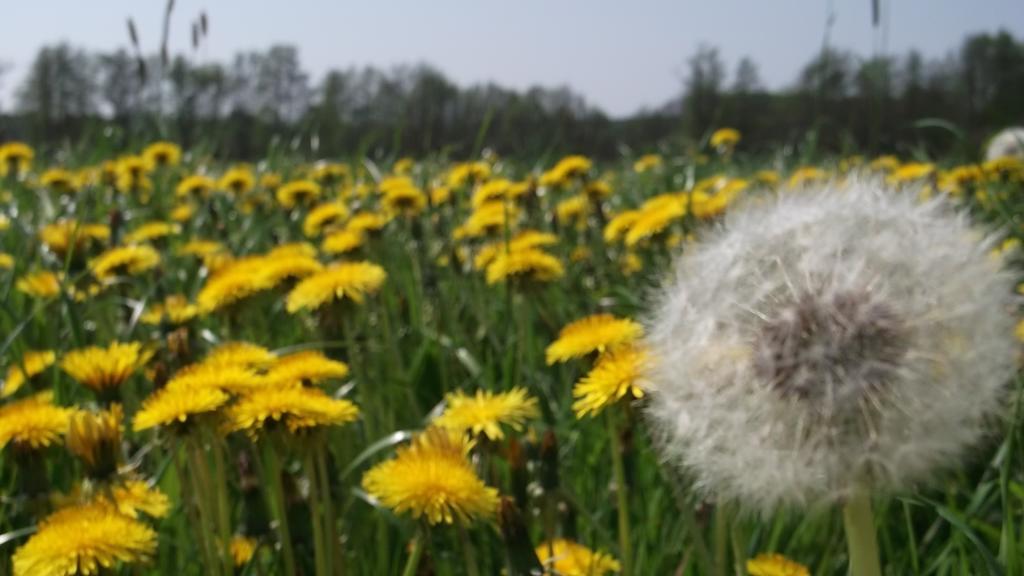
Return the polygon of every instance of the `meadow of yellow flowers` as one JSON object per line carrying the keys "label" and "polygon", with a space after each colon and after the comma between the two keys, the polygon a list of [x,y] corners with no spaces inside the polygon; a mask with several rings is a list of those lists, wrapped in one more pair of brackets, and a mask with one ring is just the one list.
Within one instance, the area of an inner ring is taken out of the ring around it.
{"label": "meadow of yellow flowers", "polygon": [[[659,575],[749,574],[755,576],[847,573],[842,519],[832,509],[780,510],[767,516],[703,496],[677,467],[666,464],[642,415],[653,354],[645,340],[648,303],[672,272],[672,260],[712,230],[737,202],[785,195],[825,183],[868,178],[895,191],[912,190],[921,203],[944,196],[1004,238],[991,255],[1015,265],[1024,212],[1024,163],[1014,157],[955,164],[879,156],[768,163],[743,154],[741,133],[727,128],[714,132],[702,151],[646,155],[606,165],[575,155],[531,165],[486,154],[462,163],[439,158],[308,162],[284,157],[237,166],[162,141],[98,161],[39,155],[23,142],[0,143],[0,348],[5,370],[0,397],[0,575],[148,574]],[[1022,574],[1024,569],[1024,441],[1017,404],[1010,423],[971,461],[933,487],[877,503],[876,524],[886,574]]]}

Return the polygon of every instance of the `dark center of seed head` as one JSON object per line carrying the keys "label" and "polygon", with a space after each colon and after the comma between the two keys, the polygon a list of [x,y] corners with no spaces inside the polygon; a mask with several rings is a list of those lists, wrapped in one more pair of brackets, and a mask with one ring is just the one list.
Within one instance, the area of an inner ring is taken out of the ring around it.
{"label": "dark center of seed head", "polygon": [[764,322],[756,339],[754,366],[757,375],[783,396],[809,401],[829,410],[858,406],[862,398],[885,388],[895,375],[909,345],[906,322],[889,306],[865,290],[850,290],[825,294],[807,292],[779,309],[774,317]]}

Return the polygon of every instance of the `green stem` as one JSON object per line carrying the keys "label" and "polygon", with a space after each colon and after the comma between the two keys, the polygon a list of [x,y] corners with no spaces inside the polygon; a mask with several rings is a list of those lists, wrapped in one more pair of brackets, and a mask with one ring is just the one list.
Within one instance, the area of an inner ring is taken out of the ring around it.
{"label": "green stem", "polygon": [[211,447],[214,457],[215,492],[210,493],[212,497],[216,499],[219,543],[218,552],[223,564],[225,574],[231,574],[234,569],[234,565],[230,547],[232,528],[231,512],[227,480],[226,465],[224,454],[225,446],[222,446],[215,435],[211,433],[210,437]]}
{"label": "green stem", "polygon": [[423,550],[425,535],[424,531],[420,528],[410,543],[412,549],[406,564],[402,572],[402,576],[415,576]]}
{"label": "green stem", "polygon": [[317,449],[316,460],[317,473],[320,486],[321,505],[323,506],[323,514],[325,526],[325,536],[328,547],[327,566],[329,574],[342,573],[344,565],[341,549],[341,543],[337,533],[337,523],[327,468],[327,449],[321,444]]}
{"label": "green stem", "polygon": [[457,528],[461,546],[463,550],[464,560],[466,567],[466,572],[467,576],[479,576],[479,569],[476,557],[475,548],[465,526],[460,522]]}
{"label": "green stem", "polygon": [[193,484],[195,499],[198,506],[201,530],[206,534],[204,546],[208,548],[207,569],[209,574],[219,574],[221,566],[219,547],[217,543],[218,537],[218,530],[216,529],[215,504],[210,501],[212,494],[212,483],[206,461],[202,451],[202,442],[198,435],[194,434],[190,436],[186,447]]}
{"label": "green stem", "polygon": [[610,436],[612,445],[611,447],[613,471],[617,500],[619,544],[623,576],[630,576],[632,572],[632,557],[628,494],[628,490],[626,484],[622,441],[617,429],[614,418],[609,410],[607,417],[608,432]]}
{"label": "green stem", "polygon": [[713,525],[713,545],[714,563],[713,567],[715,576],[727,576],[728,572],[728,545],[729,535],[727,506],[719,504],[715,509]]}
{"label": "green stem", "polygon": [[[174,464],[179,478],[184,479],[187,484],[186,497],[188,501],[186,508],[197,533],[199,544],[204,562],[208,566],[214,566],[214,555],[212,547],[212,537],[206,531],[207,524],[202,515],[203,507],[200,502],[202,489],[199,485],[195,473],[186,474],[179,459],[178,451],[181,444],[176,444],[173,454]],[[186,459],[191,461],[190,447],[184,446]]]}
{"label": "green stem", "polygon": [[866,491],[856,490],[847,500],[843,508],[843,516],[848,548],[851,576],[882,576],[878,545],[870,497]]}
{"label": "green stem", "polygon": [[746,563],[747,559],[746,548],[747,537],[744,532],[742,524],[734,516],[731,520],[731,539],[733,555],[733,560],[734,572],[736,576],[747,576]]}
{"label": "green stem", "polygon": [[317,478],[313,456],[309,454],[306,458],[306,472],[309,479],[309,508],[314,550],[315,572],[317,576],[328,576],[325,554],[326,552],[324,540],[321,502],[319,496],[319,482]]}
{"label": "green stem", "polygon": [[272,512],[276,520],[281,543],[285,574],[289,576],[296,576],[297,572],[295,558],[287,515],[287,510],[282,483],[282,469],[276,453],[270,442],[265,440],[262,446],[263,459],[268,483],[268,496],[270,500]]}

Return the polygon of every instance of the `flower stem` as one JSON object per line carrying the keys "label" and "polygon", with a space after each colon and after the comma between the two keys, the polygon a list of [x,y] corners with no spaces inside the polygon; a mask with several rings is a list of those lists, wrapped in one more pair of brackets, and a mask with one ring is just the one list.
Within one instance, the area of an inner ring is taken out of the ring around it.
{"label": "flower stem", "polygon": [[713,525],[713,546],[714,562],[713,567],[715,576],[727,576],[728,572],[728,551],[729,529],[728,513],[726,505],[719,504],[715,507]]}
{"label": "flower stem", "polygon": [[460,522],[457,529],[464,556],[464,560],[466,567],[466,572],[467,576],[479,576],[479,568],[477,562],[475,550],[471,539],[464,524]]}
{"label": "flower stem", "polygon": [[423,550],[423,542],[425,538],[425,534],[423,530],[419,529],[413,538],[410,543],[411,549],[409,557],[405,566],[402,572],[402,576],[415,576]]}
{"label": "flower stem", "polygon": [[870,496],[866,491],[857,490],[848,499],[843,508],[843,515],[849,555],[850,569],[851,576],[881,576],[881,570],[878,545]]}
{"label": "flower stem", "polygon": [[337,533],[336,519],[330,483],[328,479],[327,456],[326,446],[319,445],[315,458],[320,489],[320,495],[325,525],[325,536],[327,547],[327,567],[330,574],[342,574],[344,564],[341,552],[341,543]]}
{"label": "flower stem", "polygon": [[224,456],[225,446],[222,446],[215,434],[210,433],[211,448],[214,458],[214,481],[216,485],[210,495],[217,500],[217,521],[218,555],[221,560],[226,575],[233,572],[234,565],[230,547],[232,527],[230,502],[227,481],[226,462]]}
{"label": "flower stem", "polygon": [[309,479],[309,508],[314,550],[315,574],[319,576],[329,576],[325,555],[327,552],[324,540],[322,516],[323,509],[319,493],[319,482],[313,455],[309,454],[306,458],[306,472]]}
{"label": "flower stem", "polygon": [[295,559],[287,515],[287,508],[285,500],[281,476],[282,472],[281,464],[273,447],[270,442],[265,441],[262,445],[262,453],[265,473],[268,484],[268,496],[271,505],[272,513],[276,520],[281,543],[285,574],[289,576],[296,576],[297,572]]}
{"label": "flower stem", "polygon": [[609,411],[607,415],[608,432],[611,439],[611,450],[613,471],[617,500],[619,544],[623,576],[630,576],[632,572],[632,558],[628,495],[623,457],[623,445],[613,414]]}

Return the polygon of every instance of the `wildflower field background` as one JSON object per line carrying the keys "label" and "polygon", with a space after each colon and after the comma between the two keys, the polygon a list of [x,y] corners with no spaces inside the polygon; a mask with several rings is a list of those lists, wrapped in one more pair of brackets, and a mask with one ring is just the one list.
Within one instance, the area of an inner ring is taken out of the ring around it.
{"label": "wildflower field background", "polygon": [[[148,575],[659,576],[1024,576],[1024,400],[1017,366],[1024,225],[1024,128],[1024,77],[1024,45],[1009,31],[969,31],[953,53],[889,55],[889,2],[871,1],[872,56],[834,46],[835,3],[826,3],[824,39],[787,88],[768,88],[750,56],[727,72],[722,52],[707,43],[687,48],[680,94],[626,116],[611,117],[568,87],[512,89],[495,84],[461,85],[428,63],[393,67],[345,54],[314,83],[292,44],[211,56],[208,13],[189,14],[186,44],[177,44],[174,0],[166,1],[158,46],[130,16],[124,47],[42,45],[0,115],[0,576]],[[488,11],[485,22],[461,22],[458,38],[494,71],[488,51],[504,21]],[[879,455],[880,415],[964,426],[924,440],[899,426]],[[598,2],[558,28],[558,45],[603,35]],[[729,322],[717,314],[730,306],[764,322],[733,322],[730,342],[700,339]],[[365,49],[418,40],[414,32],[365,26],[375,36]],[[913,415],[906,397],[923,389],[946,409]],[[560,56],[578,73],[594,57],[581,42]],[[331,22],[328,36],[365,33],[361,21]],[[515,49],[558,19],[546,12],[534,31],[516,30]],[[922,315],[887,308],[891,286]],[[785,224],[779,235],[739,233],[770,220]],[[907,255],[898,244],[911,237],[935,250]],[[821,278],[787,278],[809,261]],[[767,313],[742,297],[757,290],[771,306]],[[949,304],[956,287],[977,301]],[[614,63],[604,62],[601,77],[615,85]],[[690,333],[694,301],[707,310]],[[795,248],[787,265],[771,246]],[[910,347],[909,327],[930,333]],[[936,241],[936,223],[949,225],[949,236]],[[866,245],[889,259],[862,258]],[[287,17],[320,19],[319,9]],[[704,394],[716,402],[681,405]],[[416,27],[443,40],[428,22]]]}
{"label": "wildflower field background", "polygon": [[[858,157],[761,157],[744,153],[741,133],[723,128],[691,153],[648,155],[601,163],[579,156],[523,162],[482,152],[460,162],[443,157],[315,161],[276,153],[254,164],[235,164],[164,141],[131,150],[80,150],[70,155],[43,154],[17,141],[0,146],[3,197],[0,332],[6,368],[0,407],[0,574],[532,574],[545,569],[557,574],[845,574],[848,567],[842,517],[832,508],[781,511],[765,518],[694,493],[679,468],[659,461],[642,414],[646,352],[641,327],[654,289],[671,274],[671,262],[744,197],[771,196],[860,175],[928,197],[947,195],[1006,240],[992,256],[1016,264],[1024,170],[1020,159]],[[1005,421],[962,467],[918,491],[875,500],[876,525],[885,574],[1024,574],[1024,457],[1018,380]]]}

